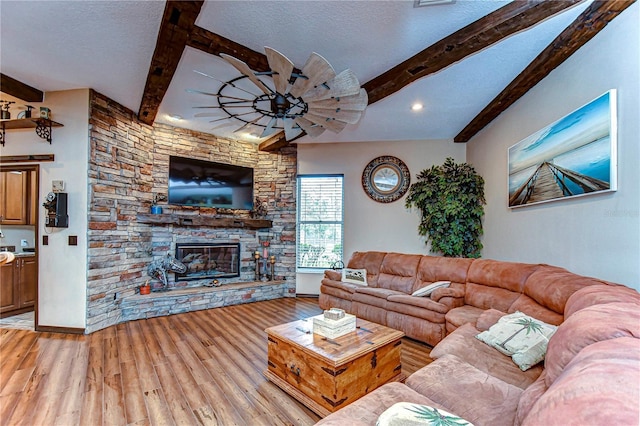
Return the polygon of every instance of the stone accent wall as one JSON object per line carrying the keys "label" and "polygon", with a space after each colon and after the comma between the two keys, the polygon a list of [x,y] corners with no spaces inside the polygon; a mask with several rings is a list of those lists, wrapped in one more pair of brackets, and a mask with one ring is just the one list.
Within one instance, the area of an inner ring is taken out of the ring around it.
{"label": "stone accent wall", "polygon": [[[233,281],[252,281],[254,277],[251,253],[258,249],[258,231],[249,229],[185,227],[174,225],[160,226],[137,223],[136,216],[140,213],[148,213],[155,194],[167,194],[169,155],[176,155],[250,167],[254,168],[254,195],[268,203],[268,219],[273,220],[270,254],[275,254],[277,261],[275,271],[276,279],[285,281],[283,295],[295,296],[295,188],[297,164],[296,147],[287,147],[275,153],[260,152],[254,144],[217,138],[212,135],[159,124],[148,126],[138,121],[134,112],[91,90],[90,101],[90,154],[89,165],[88,270],[87,333],[127,320],[121,309],[121,299],[133,296],[136,288],[149,279],[145,270],[151,261],[169,253],[174,256],[176,242],[241,242],[241,277]],[[248,211],[219,211],[212,209],[171,206],[161,203],[165,213],[193,214],[214,217],[219,216],[248,217]],[[188,282],[190,286],[203,284],[196,282]],[[171,274],[171,286],[175,285]]]}

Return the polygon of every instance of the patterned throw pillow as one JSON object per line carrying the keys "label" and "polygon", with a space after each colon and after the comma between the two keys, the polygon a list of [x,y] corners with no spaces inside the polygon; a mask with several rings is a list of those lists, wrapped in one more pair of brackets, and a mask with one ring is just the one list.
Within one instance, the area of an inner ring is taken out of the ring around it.
{"label": "patterned throw pillow", "polygon": [[548,342],[557,329],[556,326],[548,324],[519,312],[504,316],[486,331],[480,333],[475,337],[496,349],[502,353],[511,357],[521,370],[525,371],[543,360],[546,354]]}
{"label": "patterned throw pillow", "polygon": [[424,425],[437,426],[473,426],[473,424],[457,416],[433,407],[405,402],[401,402],[393,405],[383,412],[379,417],[375,426],[420,426]]}
{"label": "patterned throw pillow", "polygon": [[342,271],[342,281],[345,282],[363,285],[367,285],[367,273],[366,269],[360,269],[344,268]]}

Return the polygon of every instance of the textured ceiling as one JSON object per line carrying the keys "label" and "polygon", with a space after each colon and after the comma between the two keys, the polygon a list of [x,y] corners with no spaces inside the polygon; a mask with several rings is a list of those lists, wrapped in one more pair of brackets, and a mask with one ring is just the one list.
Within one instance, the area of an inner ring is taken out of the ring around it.
{"label": "textured ceiling", "polygon": [[[410,1],[206,1],[196,22],[197,25],[262,53],[265,45],[282,52],[300,68],[313,50],[325,57],[338,72],[350,67],[363,84],[451,33],[508,3],[504,1],[459,1],[449,4],[418,8]],[[55,1],[35,2],[2,0],[0,4],[0,64],[1,72],[44,91],[91,87],[137,112],[139,107],[165,3],[157,1]],[[369,106],[362,120],[338,134],[326,132],[316,139],[306,136],[297,142],[451,139],[486,105],[590,3],[584,2],[528,30],[515,35],[438,73],[423,78],[400,91]],[[243,134],[232,132],[243,124],[232,121],[229,126],[214,128],[222,122],[209,123],[217,117],[193,117],[206,111],[192,107],[216,104],[214,98],[187,92],[186,88],[216,93],[221,83],[193,72],[201,71],[223,81],[239,76],[237,71],[219,58],[188,47],[160,107],[156,121],[233,138],[245,138]],[[410,105],[418,100],[426,106],[420,112],[411,112]],[[173,115],[183,116],[183,120],[176,122],[169,119]]]}

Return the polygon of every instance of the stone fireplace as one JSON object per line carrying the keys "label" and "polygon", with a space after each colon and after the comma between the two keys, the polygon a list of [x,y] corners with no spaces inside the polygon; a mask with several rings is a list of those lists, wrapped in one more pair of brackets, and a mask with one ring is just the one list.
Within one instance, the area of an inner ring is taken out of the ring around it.
{"label": "stone fireplace", "polygon": [[[256,144],[234,140],[219,139],[212,135],[174,127],[159,123],[149,126],[139,121],[136,113],[92,90],[90,94],[90,139],[89,177],[87,312],[85,332],[89,333],[125,321],[282,297],[295,297],[295,264],[296,214],[295,191],[297,164],[295,144],[270,152],[260,151]],[[265,201],[268,207],[266,218],[273,222],[271,230],[278,236],[271,241],[269,254],[276,256],[275,270],[276,282],[255,282],[255,261],[253,255],[261,247],[256,229],[242,225],[242,221],[251,218],[249,211],[224,211],[194,207],[178,206],[160,202],[164,213],[158,217],[177,218],[175,223],[142,222],[139,215],[148,214],[156,196],[167,194],[169,160],[173,155],[254,168],[254,196]],[[238,276],[220,278],[221,287],[207,287],[215,278],[195,278],[190,281],[178,281],[173,272],[168,276],[169,287],[178,287],[169,292],[154,292],[150,295],[135,295],[136,289],[150,279],[147,269],[149,264],[170,254],[174,257],[178,243],[227,242],[240,245]],[[217,219],[215,224],[207,223],[211,219]]]}
{"label": "stone fireplace", "polygon": [[176,259],[183,263],[187,269],[185,273],[181,274],[176,273],[175,281],[188,281],[210,279],[240,277],[240,243],[178,243],[176,246]]}

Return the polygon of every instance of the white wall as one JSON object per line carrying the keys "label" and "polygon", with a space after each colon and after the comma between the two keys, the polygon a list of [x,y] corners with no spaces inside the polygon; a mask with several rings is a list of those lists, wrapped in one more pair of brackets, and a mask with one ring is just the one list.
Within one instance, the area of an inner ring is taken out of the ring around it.
{"label": "white wall", "polygon": [[[404,205],[406,196],[392,203],[379,203],[370,199],[363,190],[361,182],[362,173],[367,164],[376,157],[384,155],[393,155],[404,161],[410,171],[412,183],[419,172],[434,165],[443,163],[447,157],[452,157],[457,162],[465,161],[465,145],[443,140],[431,141],[400,141],[386,142],[298,144],[298,174],[344,174],[344,258],[345,264],[354,251],[380,251],[427,254],[428,250],[423,238],[418,235],[419,214],[417,210],[407,210]],[[297,273],[297,293],[318,295],[322,273]]]}
{"label": "white wall", "polygon": [[[85,328],[86,320],[87,253],[87,193],[89,95],[89,89],[59,92],[47,92],[43,103],[28,103],[36,107],[45,106],[52,110],[52,119],[61,123],[65,126],[52,128],[52,145],[36,136],[34,129],[7,131],[5,147],[0,150],[0,155],[55,154],[55,161],[40,163],[39,199],[37,204],[39,209],[39,240],[36,246],[39,260],[38,308],[38,324],[44,326],[75,328]],[[45,209],[42,204],[47,193],[51,191],[51,180],[63,180],[69,200],[69,228],[44,228]],[[78,246],[68,246],[68,236],[78,236]],[[46,246],[42,245],[42,235],[48,235],[50,243]],[[19,109],[12,108],[12,117],[16,117]],[[24,101],[16,100],[18,105],[25,105]],[[3,99],[9,96],[2,94]]]}
{"label": "white wall", "polygon": [[[574,272],[617,282],[640,289],[640,152],[639,148],[640,94],[640,53],[639,38],[640,6],[637,2],[626,10],[583,47],[468,143],[467,159],[485,179],[487,200],[484,223],[483,257],[505,260],[551,264],[564,267]],[[618,89],[618,192],[587,196],[578,199],[562,200],[511,210],[507,208],[507,148],[594,99],[610,89]]]}

